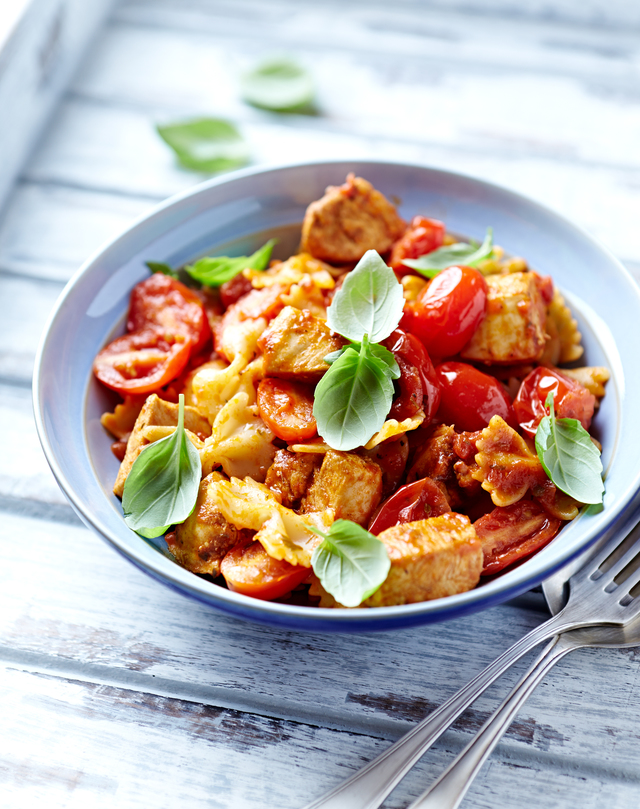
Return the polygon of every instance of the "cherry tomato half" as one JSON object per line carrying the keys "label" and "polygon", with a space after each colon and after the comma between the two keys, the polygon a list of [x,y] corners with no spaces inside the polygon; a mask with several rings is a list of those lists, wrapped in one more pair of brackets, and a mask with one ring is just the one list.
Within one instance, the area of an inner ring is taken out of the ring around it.
{"label": "cherry tomato half", "polygon": [[426,254],[442,246],[445,233],[445,225],[441,221],[420,216],[415,216],[412,221],[410,226],[403,236],[393,245],[389,264],[395,271],[414,272],[407,267],[403,267],[403,259],[414,259]]}
{"label": "cherry tomato half", "polygon": [[208,320],[204,311],[202,302],[196,292],[172,277],[159,273],[155,273],[148,278],[136,285],[131,294],[127,325],[127,332],[136,332],[151,326],[157,326],[167,334],[181,334],[191,339],[193,355],[200,352],[211,335]]}
{"label": "cherry tomato half", "polygon": [[450,361],[437,366],[436,373],[441,384],[442,394],[438,417],[442,422],[449,425],[453,424],[458,431],[478,431],[487,426],[492,416],[500,415],[509,426],[516,428],[517,423],[512,404],[507,392],[498,380],[465,363]]}
{"label": "cherry tomato half", "polygon": [[221,571],[230,590],[263,600],[271,600],[285,595],[302,583],[309,577],[312,569],[293,565],[284,560],[277,560],[269,556],[258,540],[248,544],[238,545],[226,554],[221,563]]}
{"label": "cherry tomato half", "polygon": [[538,367],[524,378],[513,405],[517,420],[523,433],[530,437],[534,437],[538,426],[543,417],[549,414],[545,404],[549,392],[554,392],[554,409],[556,417],[577,419],[587,431],[593,416],[596,400],[595,396],[577,382],[550,369]]}
{"label": "cherry tomato half", "polygon": [[301,383],[268,377],[260,381],[257,393],[257,402],[261,417],[277,437],[290,442],[309,440],[317,434],[317,424],[313,414],[313,394],[311,388]]}
{"label": "cherry tomato half", "polygon": [[437,411],[440,401],[441,394],[439,381],[428,353],[420,341],[414,336],[398,328],[382,344],[394,353],[398,361],[402,360],[417,370],[421,388],[421,405],[412,413],[408,412],[412,409],[410,405],[415,386],[412,374],[407,373],[402,377],[403,365],[399,362],[401,377],[399,381],[400,395],[394,402],[390,416],[399,420],[409,417],[419,411],[421,406],[425,413],[425,424],[429,423]]}
{"label": "cherry tomato half", "polygon": [[425,519],[441,515],[451,510],[448,502],[442,491],[432,479],[427,477],[402,487],[382,504],[373,515],[368,529],[372,534],[377,535],[388,528],[396,525]]}
{"label": "cherry tomato half", "polygon": [[107,345],[95,358],[93,368],[95,375],[103,384],[124,396],[128,394],[148,394],[158,390],[179,375],[187,364],[191,350],[191,341],[182,334],[167,336],[159,328],[148,328],[118,338]]}
{"label": "cherry tomato half", "polygon": [[405,314],[400,324],[402,328],[418,337],[422,342],[431,356],[441,358],[457,355],[469,341],[484,318],[487,299],[487,287],[485,279],[478,270],[464,266],[452,266],[439,273],[420,293],[416,301],[405,303]]}

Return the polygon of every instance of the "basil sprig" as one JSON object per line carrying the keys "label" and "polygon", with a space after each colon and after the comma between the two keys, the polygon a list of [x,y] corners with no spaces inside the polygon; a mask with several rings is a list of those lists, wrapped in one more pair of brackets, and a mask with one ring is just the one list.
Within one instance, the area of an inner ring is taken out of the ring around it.
{"label": "basil sprig", "polygon": [[490,257],[493,251],[493,235],[492,228],[488,227],[483,244],[478,246],[477,242],[465,243],[461,242],[441,247],[416,259],[403,259],[403,264],[410,267],[426,277],[432,278],[440,272],[448,267],[460,264],[473,267],[481,261]]}
{"label": "basil sprig", "polygon": [[345,607],[356,607],[378,590],[387,577],[391,564],[386,547],[379,539],[354,522],[340,519],[333,523],[328,533],[324,533],[315,528],[311,529],[325,540],[314,551],[311,562],[314,572],[318,577],[324,589]]}
{"label": "basil sprig", "polygon": [[263,61],[243,76],[241,80],[241,93],[244,101],[254,106],[279,112],[304,112],[311,111],[314,95],[314,87],[310,74],[294,60],[283,56],[274,56]]}
{"label": "basil sprig", "polygon": [[201,463],[199,454],[184,431],[184,396],[180,393],[179,404],[178,425],[172,434],[145,447],[133,464],[125,483],[122,501],[125,521],[130,528],[146,538],[161,536],[172,525],[184,521],[191,513],[196,503],[201,476]]}
{"label": "basil sprig", "polygon": [[201,258],[192,265],[186,265],[184,269],[195,280],[207,286],[217,287],[230,280],[243,270],[247,268],[261,271],[267,268],[270,260],[273,248],[277,241],[276,239],[271,239],[250,256],[232,257],[222,256]]}
{"label": "basil sprig", "polygon": [[581,503],[598,504],[602,502],[604,487],[602,479],[602,464],[600,454],[587,432],[578,420],[568,418],[556,419],[554,408],[554,394],[550,391],[545,403],[549,410],[549,415],[544,417],[537,428],[535,438],[536,451],[544,469],[551,481],[562,491]]}
{"label": "basil sprig", "polygon": [[152,273],[160,273],[168,276],[177,280],[179,276],[178,272],[165,263],[149,261],[150,262],[145,262],[146,266],[150,269]]}
{"label": "basil sprig", "polygon": [[394,392],[392,380],[399,378],[400,372],[393,354],[378,343],[388,337],[396,327],[403,313],[404,299],[402,289],[394,273],[374,250],[370,250],[363,257],[353,271],[348,274],[327,312],[327,322],[330,328],[350,341],[350,345],[337,352],[333,352],[324,359],[331,366],[316,387],[313,413],[318,425],[318,433],[332,448],[345,451],[364,445],[382,426],[392,404]]}
{"label": "basil sprig", "polygon": [[249,159],[248,148],[242,136],[234,124],[223,119],[203,118],[156,126],[157,131],[161,138],[173,149],[180,164],[187,169],[209,173],[236,168],[247,163]]}

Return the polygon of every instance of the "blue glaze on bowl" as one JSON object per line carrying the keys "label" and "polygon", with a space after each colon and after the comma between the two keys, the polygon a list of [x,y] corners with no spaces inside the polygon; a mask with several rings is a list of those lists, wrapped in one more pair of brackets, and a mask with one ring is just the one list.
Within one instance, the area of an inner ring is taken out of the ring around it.
{"label": "blue glaze on bowl", "polygon": [[[268,624],[308,631],[351,632],[393,629],[452,618],[504,601],[534,586],[601,537],[636,506],[640,477],[640,423],[634,411],[640,396],[637,350],[640,340],[640,292],[626,271],[609,252],[572,224],[539,205],[509,191],[472,178],[420,166],[370,161],[343,161],[246,170],[211,181],[166,201],[87,261],[68,284],[48,322],[38,353],[34,376],[34,402],[36,421],[44,451],[60,486],[83,521],[143,571],[172,588],[231,615]],[[143,262],[151,259],[178,266],[209,252],[247,254],[274,234],[281,237],[275,255],[283,258],[295,250],[306,205],[322,195],[327,185],[341,183],[350,170],[364,177],[389,197],[401,199],[400,212],[406,219],[418,213],[444,220],[449,230],[481,240],[488,225],[493,226],[496,241],[512,254],[524,256],[537,272],[550,275],[565,294],[583,333],[587,364],[608,366],[613,374],[594,426],[602,443],[607,486],[603,507],[589,507],[546,548],[518,568],[467,593],[418,604],[362,610],[325,610],[258,601],[229,591],[184,570],[173,561],[162,541],[146,541],[125,527],[120,503],[111,492],[118,466],[98,418],[114,401],[91,375],[93,356],[122,325],[132,287],[149,274]]]}

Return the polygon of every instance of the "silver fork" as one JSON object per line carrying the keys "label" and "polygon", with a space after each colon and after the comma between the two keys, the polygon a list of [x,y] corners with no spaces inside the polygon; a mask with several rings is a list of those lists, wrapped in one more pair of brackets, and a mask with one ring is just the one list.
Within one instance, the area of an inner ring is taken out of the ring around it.
{"label": "silver fork", "polygon": [[[535,628],[506,651],[463,688],[398,741],[352,776],[325,795],[306,805],[303,809],[376,809],[412,767],[431,746],[479,695],[521,657],[543,641],[568,631],[603,624],[624,627],[640,614],[640,599],[635,599],[628,594],[640,581],[640,569],[634,569],[622,583],[621,574],[640,561],[640,551],[638,518],[635,514],[606,546],[589,562],[571,577],[569,599],[564,609],[547,621]],[[614,553],[623,543],[632,545],[621,555]]]}

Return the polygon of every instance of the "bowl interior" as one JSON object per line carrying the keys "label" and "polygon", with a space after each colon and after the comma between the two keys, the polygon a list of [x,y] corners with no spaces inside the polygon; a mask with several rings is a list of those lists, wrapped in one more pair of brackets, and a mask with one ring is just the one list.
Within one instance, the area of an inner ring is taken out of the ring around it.
{"label": "bowl interior", "polygon": [[[319,163],[242,173],[209,183],[165,203],[88,261],[67,287],[45,333],[36,365],[36,418],[45,451],[60,484],[81,517],[137,566],[169,585],[225,611],[254,620],[312,630],[354,631],[391,628],[447,618],[504,600],[536,584],[607,531],[630,507],[639,483],[639,466],[633,450],[640,433],[630,408],[640,389],[633,346],[640,335],[638,289],[619,263],[581,231],[549,211],[510,192],[470,178],[421,167],[372,162]],[[370,610],[322,610],[261,602],[234,594],[180,568],[170,557],[163,540],[146,541],[129,530],[123,522],[120,502],[111,492],[119,464],[110,451],[110,439],[99,423],[100,415],[116,402],[93,378],[90,367],[96,352],[122,328],[132,287],[149,274],[143,262],[151,260],[178,266],[209,253],[236,255],[248,254],[275,235],[279,240],[273,255],[283,259],[296,251],[305,207],[331,184],[338,184],[353,169],[388,196],[401,199],[400,212],[407,219],[418,213],[442,219],[449,230],[481,240],[488,225],[493,226],[495,238],[509,253],[524,256],[538,273],[551,275],[562,291],[582,329],[586,364],[607,366],[613,374],[594,424],[594,432],[602,443],[607,489],[603,506],[586,508],[549,546],[520,567],[466,594],[419,604]]]}

